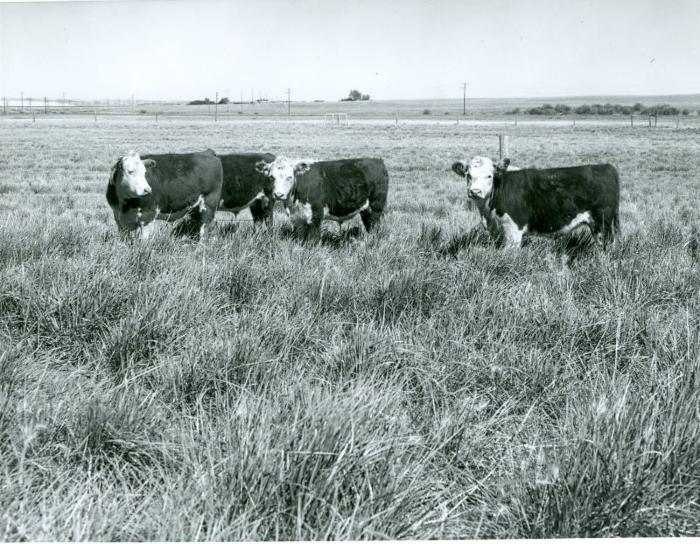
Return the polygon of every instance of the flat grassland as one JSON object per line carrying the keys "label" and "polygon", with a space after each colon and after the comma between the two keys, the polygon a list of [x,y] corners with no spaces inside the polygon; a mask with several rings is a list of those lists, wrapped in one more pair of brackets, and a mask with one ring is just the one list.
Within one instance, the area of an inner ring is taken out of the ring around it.
{"label": "flat grassland", "polygon": [[[700,250],[697,246],[700,130],[591,125],[354,124],[346,127],[283,121],[240,122],[111,120],[0,119],[0,540],[175,540],[548,537],[700,534]],[[284,155],[322,158],[380,156],[391,174],[389,204],[382,228],[366,236],[357,225],[326,225],[322,244],[309,244],[289,236],[284,215],[278,212],[272,233],[222,212],[213,237],[203,244],[173,236],[164,224],[148,242],[121,242],[104,195],[110,167],[124,152],[182,152],[207,148],[223,152],[262,150]],[[513,164],[544,167],[609,161],[620,170],[622,235],[607,252],[597,251],[566,268],[549,240],[535,240],[517,253],[462,238],[479,218],[466,204],[465,184],[449,170],[452,161],[476,154],[498,155],[498,133],[510,134]]]}

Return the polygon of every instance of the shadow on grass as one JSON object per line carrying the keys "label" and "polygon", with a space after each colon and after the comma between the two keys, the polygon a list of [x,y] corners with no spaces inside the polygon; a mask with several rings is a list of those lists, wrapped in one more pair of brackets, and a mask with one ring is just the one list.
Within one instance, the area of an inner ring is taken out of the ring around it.
{"label": "shadow on grass", "polygon": [[496,247],[496,243],[491,238],[486,230],[480,227],[476,227],[471,229],[465,233],[455,234],[446,239],[441,227],[430,225],[423,225],[418,240],[419,247],[432,251],[445,258],[451,257],[456,259],[458,254],[464,249],[471,246],[488,247]]}
{"label": "shadow on grass", "polygon": [[320,234],[316,233],[312,230],[305,226],[297,227],[287,224],[281,226],[278,232],[281,239],[287,239],[309,244],[318,244],[335,249],[339,249],[345,247],[354,243],[360,239],[366,234],[364,230],[361,226],[353,226],[345,229],[341,228],[336,232],[331,232],[327,230],[321,230]]}

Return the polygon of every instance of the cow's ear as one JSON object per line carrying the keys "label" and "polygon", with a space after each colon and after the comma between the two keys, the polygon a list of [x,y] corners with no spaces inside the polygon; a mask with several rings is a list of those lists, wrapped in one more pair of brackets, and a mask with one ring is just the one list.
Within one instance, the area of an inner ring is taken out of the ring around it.
{"label": "cow's ear", "polygon": [[152,168],[156,166],[156,161],[152,159],[146,159],[142,161],[145,167],[148,168]]}
{"label": "cow's ear", "polygon": [[270,171],[269,173],[270,168],[269,163],[266,162],[262,160],[255,162],[255,170],[259,173],[265,175],[269,175]]}
{"label": "cow's ear", "polygon": [[458,175],[462,177],[466,177],[466,172],[464,163],[460,161],[459,161],[452,163],[452,170]]}
{"label": "cow's ear", "polygon": [[499,174],[506,172],[511,162],[509,158],[503,158],[497,163],[496,164],[496,173]]}
{"label": "cow's ear", "polygon": [[309,164],[306,162],[300,162],[296,164],[294,168],[294,172],[295,174],[299,174],[304,172],[309,168]]}
{"label": "cow's ear", "polygon": [[118,179],[121,175],[123,170],[122,158],[120,157],[112,168],[111,170],[109,182],[110,185],[116,185]]}

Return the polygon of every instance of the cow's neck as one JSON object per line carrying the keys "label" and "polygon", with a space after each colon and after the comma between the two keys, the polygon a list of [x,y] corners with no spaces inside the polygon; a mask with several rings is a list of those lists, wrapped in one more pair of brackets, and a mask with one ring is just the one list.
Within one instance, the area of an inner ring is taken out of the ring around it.
{"label": "cow's neck", "polygon": [[491,196],[484,199],[474,200],[477,208],[482,218],[483,219],[488,220],[490,216],[491,208]]}

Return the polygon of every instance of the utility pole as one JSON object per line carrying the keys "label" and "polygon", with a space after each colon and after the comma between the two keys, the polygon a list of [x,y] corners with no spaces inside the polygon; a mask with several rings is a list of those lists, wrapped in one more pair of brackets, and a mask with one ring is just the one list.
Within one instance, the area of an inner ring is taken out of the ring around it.
{"label": "utility pole", "polygon": [[466,116],[466,96],[467,82],[464,82],[462,86],[463,88],[463,115]]}
{"label": "utility pole", "polygon": [[291,114],[291,98],[290,100],[291,89],[289,88],[287,88],[287,98],[288,112],[288,116],[292,115]]}

